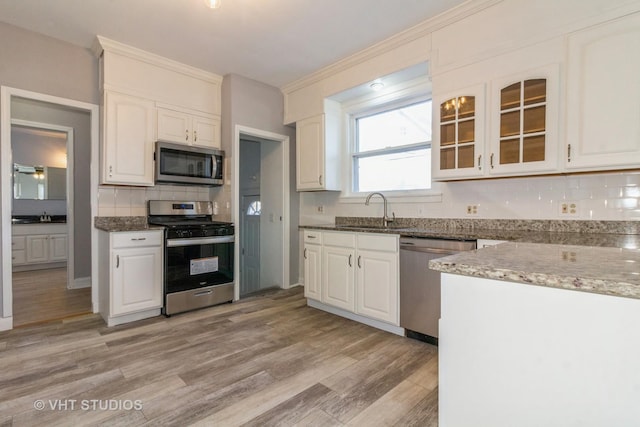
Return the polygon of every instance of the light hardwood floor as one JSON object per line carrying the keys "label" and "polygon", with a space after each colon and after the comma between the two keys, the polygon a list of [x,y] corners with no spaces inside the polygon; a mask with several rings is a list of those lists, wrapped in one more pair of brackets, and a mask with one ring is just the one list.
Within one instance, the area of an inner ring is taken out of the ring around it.
{"label": "light hardwood floor", "polygon": [[[99,317],[93,315],[0,332],[0,426],[109,425],[296,426],[437,426],[437,347],[394,335],[308,307],[300,287],[285,291],[273,291],[235,303],[177,315],[170,318],[159,317],[108,329]],[[137,399],[142,409],[94,410],[92,405],[136,405]],[[67,403],[65,410],[51,408],[59,402]],[[40,399],[45,408],[39,411],[33,408]]]}
{"label": "light hardwood floor", "polygon": [[13,281],[12,291],[13,295],[13,323],[15,327],[52,320],[56,320],[80,314],[91,313],[91,288],[73,289],[67,289],[67,268],[58,268],[20,272],[14,272],[12,277]]}

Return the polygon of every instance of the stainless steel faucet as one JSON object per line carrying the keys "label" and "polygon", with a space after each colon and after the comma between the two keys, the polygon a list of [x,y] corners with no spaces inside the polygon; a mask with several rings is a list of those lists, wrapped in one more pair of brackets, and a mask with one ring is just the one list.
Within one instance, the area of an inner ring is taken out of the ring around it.
{"label": "stainless steel faucet", "polygon": [[372,192],[367,196],[365,201],[365,205],[369,206],[371,197],[375,195],[378,195],[383,199],[384,207],[383,217],[382,218],[384,227],[388,227],[389,223],[393,222],[395,219],[395,213],[392,212],[392,216],[391,219],[388,215],[387,206],[388,208],[388,203],[386,198],[382,193],[378,192]]}

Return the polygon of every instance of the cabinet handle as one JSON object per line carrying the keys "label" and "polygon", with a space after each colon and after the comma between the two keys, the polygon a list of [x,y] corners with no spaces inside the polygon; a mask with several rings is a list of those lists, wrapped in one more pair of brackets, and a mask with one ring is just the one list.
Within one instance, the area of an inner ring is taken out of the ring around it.
{"label": "cabinet handle", "polygon": [[194,142],[197,142],[197,131],[194,131]]}
{"label": "cabinet handle", "polygon": [[112,174],[113,168],[111,164],[109,167],[109,177],[112,177]]}
{"label": "cabinet handle", "polygon": [[319,177],[319,184],[322,185],[323,185],[323,178],[322,180],[323,176],[321,174]]}
{"label": "cabinet handle", "polygon": [[494,153],[491,153],[490,158],[490,166],[492,170],[494,167],[493,158],[494,160]]}
{"label": "cabinet handle", "polygon": [[362,268],[361,265],[361,256],[358,256],[357,264],[358,262],[358,268]]}
{"label": "cabinet handle", "polygon": [[140,237],[142,238],[131,238],[132,241],[143,241],[147,239],[144,237]]}
{"label": "cabinet handle", "polygon": [[187,130],[189,129],[185,130],[185,140],[188,141],[189,131]]}
{"label": "cabinet handle", "polygon": [[307,259],[307,248],[305,248],[303,252],[303,258],[306,259]]}
{"label": "cabinet handle", "polygon": [[317,237],[314,235],[308,235],[307,237],[310,239],[314,239]]}
{"label": "cabinet handle", "polygon": [[568,144],[568,152],[567,154],[568,158],[568,162],[572,161],[571,160],[571,144]]}
{"label": "cabinet handle", "polygon": [[482,155],[479,155],[478,158],[478,170],[482,170],[481,163]]}
{"label": "cabinet handle", "polygon": [[119,259],[119,255],[117,255],[116,260],[116,268],[119,268],[119,262],[120,264]]}
{"label": "cabinet handle", "polygon": [[349,255],[348,263],[349,267],[352,267],[352,254]]}

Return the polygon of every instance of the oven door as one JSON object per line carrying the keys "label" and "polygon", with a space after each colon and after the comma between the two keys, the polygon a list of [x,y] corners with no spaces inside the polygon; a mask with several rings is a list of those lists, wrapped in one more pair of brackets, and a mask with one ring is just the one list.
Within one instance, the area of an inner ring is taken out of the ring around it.
{"label": "oven door", "polygon": [[165,293],[172,293],[215,285],[225,284],[233,282],[234,252],[234,236],[211,237],[178,239],[168,239],[166,247]]}

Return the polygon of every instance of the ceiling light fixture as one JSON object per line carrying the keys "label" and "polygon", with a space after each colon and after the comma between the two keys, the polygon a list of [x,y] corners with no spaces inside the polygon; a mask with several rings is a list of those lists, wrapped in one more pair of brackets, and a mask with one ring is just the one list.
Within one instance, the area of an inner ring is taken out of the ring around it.
{"label": "ceiling light fixture", "polygon": [[221,0],[203,0],[206,5],[210,8],[212,9],[216,9],[220,7],[221,5]]}
{"label": "ceiling light fixture", "polygon": [[375,81],[370,84],[370,88],[375,91],[379,91],[380,90],[384,87],[384,83],[383,83],[380,81]]}

